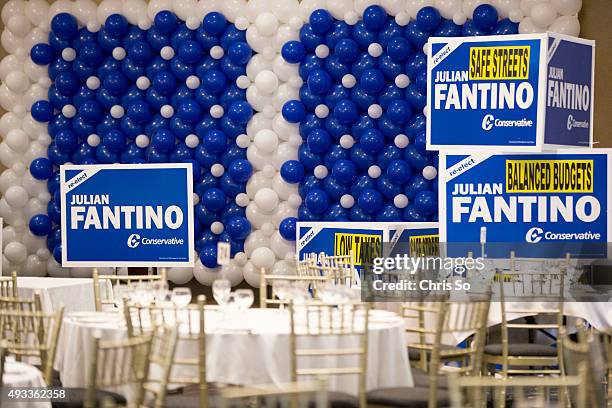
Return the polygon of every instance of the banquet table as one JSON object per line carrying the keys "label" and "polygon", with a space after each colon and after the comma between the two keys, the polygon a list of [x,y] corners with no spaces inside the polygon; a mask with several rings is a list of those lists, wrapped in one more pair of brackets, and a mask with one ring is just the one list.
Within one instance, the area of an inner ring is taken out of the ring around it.
{"label": "banquet table", "polygon": [[53,313],[62,303],[64,306],[64,313],[75,311],[91,311],[95,310],[94,294],[93,289],[93,279],[89,278],[64,278],[42,277],[18,277],[17,282],[18,292],[20,297],[31,298],[36,292],[40,293],[41,297],[42,308],[45,313]]}
{"label": "banquet table", "polygon": [[[8,358],[5,362],[3,378],[2,377],[3,387],[45,387],[46,385],[41,372],[34,366],[25,363],[13,361],[15,360]],[[12,408],[51,408],[51,402],[10,401],[9,399],[4,399],[4,403]]]}
{"label": "banquet table", "polygon": [[[217,309],[207,309],[205,314],[207,339],[207,381],[227,384],[244,385],[273,383],[278,384],[290,381],[290,324],[288,311],[276,309],[250,309],[240,312],[240,316],[228,314]],[[59,340],[55,368],[59,371],[63,385],[67,387],[84,387],[94,332],[103,339],[120,339],[126,337],[125,323],[118,312],[86,313],[66,315]],[[369,328],[366,389],[407,386],[414,385],[405,350],[404,331],[404,322],[398,315],[384,311],[372,311]],[[325,335],[307,339],[311,342],[324,342],[323,347],[355,347],[357,339],[350,336]],[[342,376],[342,378],[330,379],[330,389],[357,394],[357,376]],[[176,358],[195,358],[198,352],[196,343],[180,340],[177,346]],[[191,367],[177,366],[173,375],[188,376],[198,375]],[[112,389],[129,398],[131,393],[129,387]],[[308,347],[321,347],[321,344],[308,343]],[[350,356],[341,358],[356,358]]]}

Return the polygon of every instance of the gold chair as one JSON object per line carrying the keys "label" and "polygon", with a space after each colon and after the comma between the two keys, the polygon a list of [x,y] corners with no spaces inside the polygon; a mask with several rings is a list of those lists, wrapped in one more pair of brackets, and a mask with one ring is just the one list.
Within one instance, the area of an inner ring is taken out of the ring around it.
{"label": "gold chair", "polygon": [[[314,267],[312,261],[308,260],[297,263],[299,273],[295,275],[275,275],[267,273],[263,267],[260,273],[260,285],[259,289],[260,299],[260,308],[266,308],[270,305],[275,305],[280,306],[289,304],[289,299],[281,299],[277,297],[274,287],[276,282],[287,282],[289,286],[294,285],[302,285],[304,292],[310,290],[315,298],[317,293],[317,285],[329,282],[329,278],[321,274]],[[272,286],[269,291],[268,286]],[[291,288],[286,289],[291,291]]]}
{"label": "gold chair", "polygon": [[329,277],[335,284],[349,287],[357,283],[357,272],[355,267],[355,263],[353,251],[350,251],[349,254],[340,256],[322,255],[320,259],[321,269],[322,274]]}
{"label": "gold chair", "polygon": [[[152,332],[152,325],[178,325],[184,329],[179,331],[178,339],[182,344],[195,343],[198,350],[198,357],[194,358],[174,357],[172,361],[172,367],[182,366],[187,369],[192,368],[197,371],[197,375],[190,377],[180,377],[169,374],[168,383],[186,386],[179,392],[166,395],[165,406],[185,407],[187,399],[191,407],[194,399],[199,401],[199,408],[207,408],[209,396],[209,387],[206,381],[206,344],[205,321],[205,307],[206,299],[204,295],[198,295],[197,304],[191,304],[183,308],[172,305],[158,305],[144,306],[124,302],[124,313],[129,338]],[[193,392],[193,386],[197,387],[197,392]]]}
{"label": "gold chair", "polygon": [[0,297],[17,297],[18,295],[17,278],[17,274],[14,270],[10,276],[0,276]]}
{"label": "gold chair", "polygon": [[7,352],[7,348],[8,346],[6,340],[0,340],[0,387],[4,386],[3,385],[3,378],[5,361]]}
{"label": "gold chair", "polygon": [[[433,303],[436,315],[436,322],[433,329],[425,328],[418,333],[432,336],[432,343],[414,344],[420,352],[426,352],[430,356],[428,371],[421,371],[417,368],[412,370],[415,387],[385,388],[371,391],[367,393],[368,406],[385,407],[404,407],[427,406],[431,408],[446,404],[448,400],[447,386],[443,377],[451,372],[463,375],[479,375],[482,362],[483,345],[486,333],[486,324],[490,302],[490,292],[484,298],[465,302],[446,302],[443,297]],[[471,342],[465,347],[447,345],[442,341],[446,337],[454,338],[467,333],[474,333]],[[452,366],[446,365],[453,362]]]}
{"label": "gold chair", "polygon": [[[331,406],[346,405],[358,406],[362,408],[366,408],[366,373],[368,338],[369,316],[370,305],[361,303],[338,305],[309,304],[295,305],[291,302],[289,306],[290,314],[290,357],[291,379],[294,383],[303,377],[321,377],[353,375],[357,376],[358,386],[358,397],[339,392],[332,392],[328,394]],[[305,347],[300,343],[310,340],[316,343],[324,336],[340,336],[354,341],[357,346],[340,348],[318,347]],[[356,361],[351,363],[346,362],[346,357],[353,356]],[[322,361],[328,362],[324,367],[320,367]]]}
{"label": "gold chair", "polygon": [[[107,388],[129,385],[134,385],[135,394],[131,406],[139,407],[143,406],[144,398],[144,384],[148,375],[152,337],[149,333],[143,335],[121,340],[101,340],[97,337],[94,337],[84,401],[82,405],[86,408],[93,408],[97,406],[97,401],[100,397],[100,392]],[[115,402],[121,402],[116,397]],[[108,396],[108,392],[101,395]]]}
{"label": "gold chair", "polygon": [[14,296],[4,297],[5,296],[0,297],[0,311],[13,311],[34,312],[38,312],[42,311],[42,304],[40,294],[41,293],[35,292],[31,298],[13,297]]}
{"label": "gold chair", "polygon": [[[557,347],[533,343],[509,342],[509,331],[515,329],[526,330],[552,330],[558,332],[563,326],[564,287],[566,267],[557,272],[517,272],[516,267],[516,259],[512,251],[510,262],[510,272],[503,272],[503,278],[498,279],[502,322],[501,327],[501,343],[486,344],[484,352],[484,362],[486,370],[499,364],[503,378],[513,374],[557,374],[564,375],[563,342],[557,342]],[[512,314],[532,315],[534,311],[522,306],[525,302],[547,302],[547,308],[539,311],[539,315],[552,316],[553,323],[542,323],[528,322],[520,323],[510,322],[508,316]],[[566,266],[569,265],[569,254],[566,259]]]}
{"label": "gold chair", "polygon": [[58,385],[54,374],[53,367],[57,346],[57,341],[62,322],[64,307],[60,306],[58,310],[50,315],[37,310],[0,310],[0,337],[6,341],[7,353],[14,355],[16,360],[20,361],[23,357],[31,357],[40,359],[40,368],[45,382],[49,385]]}
{"label": "gold chair", "polygon": [[163,267],[159,275],[99,275],[98,271],[94,267],[93,274],[93,283],[95,307],[96,311],[103,311],[104,306],[114,306],[116,302],[113,298],[113,291],[116,285],[124,285],[129,288],[135,285],[143,282],[166,281],[166,271]]}
{"label": "gold chair", "polygon": [[[526,376],[507,378],[500,378],[481,376],[467,376],[459,377],[452,373],[450,380],[451,408],[469,408],[502,407],[506,406],[507,389],[511,389],[514,401],[512,406],[516,408],[545,408],[559,407],[586,408],[586,389],[585,385],[586,379],[585,369],[582,365],[577,376],[543,377]],[[572,404],[567,397],[567,391],[570,387],[576,389],[575,393],[576,397]],[[558,390],[557,405],[553,404],[554,401],[550,401],[554,389]],[[488,395],[492,396],[493,401],[488,403]]]}
{"label": "gold chair", "polygon": [[244,387],[228,387],[220,390],[219,407],[223,408],[264,407],[289,406],[297,408],[301,407],[314,408],[328,408],[326,385],[325,381],[321,380],[312,382],[297,382],[273,386],[268,385]]}

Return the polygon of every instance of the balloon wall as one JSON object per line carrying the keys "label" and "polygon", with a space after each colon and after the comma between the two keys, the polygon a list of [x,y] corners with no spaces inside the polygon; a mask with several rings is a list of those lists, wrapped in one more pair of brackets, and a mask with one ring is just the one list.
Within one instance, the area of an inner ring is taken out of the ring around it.
{"label": "balloon wall", "polygon": [[[437,220],[437,155],[425,150],[426,80],[426,43],[429,36],[459,36],[540,32],[548,30],[578,36],[581,0],[378,0],[150,0],[104,0],[98,5],[92,0],[59,0],[50,4],[44,0],[9,0],[0,13],[5,26],[0,41],[9,55],[0,61],[0,104],[7,112],[0,119],[0,163],[7,168],[0,174],[0,215],[3,219],[3,270],[31,276],[89,276],[91,269],[61,267],[59,169],[60,164],[193,162],[197,267],[169,269],[168,276],[179,285],[194,278],[208,286],[221,273],[235,285],[245,280],[254,287],[259,285],[259,269],[266,268],[276,274],[291,273],[296,220],[409,221]],[[233,258],[230,265],[221,267],[216,264],[216,242],[230,242]]]}

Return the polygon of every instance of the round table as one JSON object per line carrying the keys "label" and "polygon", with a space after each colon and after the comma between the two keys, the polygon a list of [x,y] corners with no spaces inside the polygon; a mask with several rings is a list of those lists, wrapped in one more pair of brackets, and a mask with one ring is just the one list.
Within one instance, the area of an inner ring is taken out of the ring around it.
{"label": "round table", "polygon": [[[40,370],[33,366],[22,362],[17,362],[9,358],[5,361],[3,379],[2,377],[3,387],[47,387]],[[13,408],[51,408],[51,402],[41,402],[11,401],[6,399],[5,403]]]}
{"label": "round table", "polygon": [[[240,313],[240,315],[225,313],[217,309],[206,310],[207,354],[207,381],[229,384],[246,385],[273,383],[278,384],[290,381],[290,371],[289,314],[287,310],[253,308]],[[125,338],[126,330],[123,317],[118,313],[67,314],[64,321],[58,345],[55,367],[60,373],[62,383],[67,387],[84,387],[94,333],[98,332],[102,339],[116,339]],[[403,320],[394,313],[372,310],[369,329],[367,369],[367,389],[390,387],[412,386],[413,382],[406,351]],[[357,376],[343,376],[330,379],[330,389],[357,394]],[[347,336],[317,336],[317,341],[325,341],[324,347],[355,347],[354,338]],[[195,342],[178,341],[176,357],[197,357],[198,350]],[[189,368],[178,366],[173,375],[192,376],[197,374]],[[113,389],[129,398],[129,387]]]}

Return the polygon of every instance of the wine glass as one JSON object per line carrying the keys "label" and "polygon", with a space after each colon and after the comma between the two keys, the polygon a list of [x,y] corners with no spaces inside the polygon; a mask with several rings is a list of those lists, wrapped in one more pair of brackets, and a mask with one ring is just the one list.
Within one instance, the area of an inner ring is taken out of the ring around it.
{"label": "wine glass", "polygon": [[158,281],[153,281],[152,286],[153,292],[153,296],[156,303],[160,303],[166,300],[166,295],[168,291],[168,285],[167,281],[163,280],[156,280]]}
{"label": "wine glass", "polygon": [[192,297],[191,290],[185,287],[177,287],[172,290],[171,301],[178,307],[184,307],[188,305],[191,301]]}
{"label": "wine glass", "polygon": [[235,293],[237,304],[239,310],[244,311],[248,309],[252,306],[254,299],[254,295],[252,289],[237,289]]}
{"label": "wine glass", "polygon": [[213,283],[212,287],[213,291],[213,296],[218,305],[223,306],[226,302],[228,298],[231,291],[231,285],[229,280],[225,279],[216,279]]}
{"label": "wine glass", "polygon": [[[289,282],[285,280],[274,280],[272,286],[273,292],[276,297],[282,302],[287,299],[288,293],[289,295],[290,286]],[[284,305],[284,303],[281,303],[281,309]]]}

